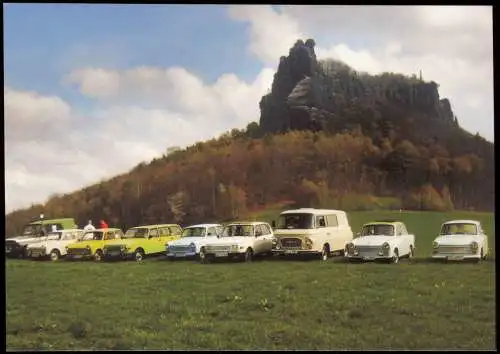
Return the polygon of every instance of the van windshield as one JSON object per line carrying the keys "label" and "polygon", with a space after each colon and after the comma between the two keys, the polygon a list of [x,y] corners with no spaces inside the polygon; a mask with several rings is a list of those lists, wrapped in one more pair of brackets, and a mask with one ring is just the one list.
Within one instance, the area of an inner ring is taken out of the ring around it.
{"label": "van windshield", "polygon": [[289,213],[285,214],[281,214],[278,219],[277,229],[312,229],[314,225],[313,222],[314,219],[312,214],[308,213]]}

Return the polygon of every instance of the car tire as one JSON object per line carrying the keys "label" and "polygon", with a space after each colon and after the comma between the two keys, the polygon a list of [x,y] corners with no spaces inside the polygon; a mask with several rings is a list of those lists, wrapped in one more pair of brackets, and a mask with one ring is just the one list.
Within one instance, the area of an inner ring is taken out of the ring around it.
{"label": "car tire", "polygon": [[393,253],[393,255],[391,259],[391,263],[395,264],[399,263],[399,254],[398,249],[395,249]]}
{"label": "car tire", "polygon": [[200,250],[199,257],[200,263],[205,264],[209,263],[209,261],[207,255],[206,255],[204,247],[203,246]]}
{"label": "car tire", "polygon": [[410,260],[414,258],[414,254],[415,250],[413,246],[414,245],[410,245],[410,251],[408,257]]}
{"label": "car tire", "polygon": [[60,259],[60,252],[56,249],[55,249],[50,252],[49,256],[51,260],[52,261],[56,261]]}
{"label": "car tire", "polygon": [[244,258],[245,262],[252,262],[253,258],[253,252],[251,248],[249,248],[245,251]]}
{"label": "car tire", "polygon": [[487,260],[488,256],[487,252],[485,255],[483,252],[483,248],[481,251],[482,256],[482,260]]}
{"label": "car tire", "polygon": [[134,260],[137,262],[142,262],[144,259],[144,251],[141,249],[136,249],[134,253]]}
{"label": "car tire", "polygon": [[99,262],[103,260],[103,254],[101,250],[97,250],[94,255],[94,260]]}
{"label": "car tire", "polygon": [[324,245],[321,253],[321,259],[322,261],[326,261],[328,260],[329,252],[330,254],[329,250],[330,251],[328,246],[326,245]]}

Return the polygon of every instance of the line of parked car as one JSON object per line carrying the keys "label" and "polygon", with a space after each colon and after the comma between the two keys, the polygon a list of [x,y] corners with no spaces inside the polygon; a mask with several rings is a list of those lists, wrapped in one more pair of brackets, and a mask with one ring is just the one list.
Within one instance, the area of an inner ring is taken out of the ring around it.
{"label": "line of parked car", "polygon": [[[133,259],[141,262],[145,257],[164,254],[169,260],[184,259],[196,259],[203,263],[225,258],[251,261],[256,255],[285,257],[296,255],[310,255],[325,260],[334,255],[340,255],[351,261],[376,261],[381,260],[397,263],[402,257],[414,258],[416,245],[415,235],[409,232],[403,222],[395,220],[379,220],[364,224],[360,232],[354,235],[345,211],[324,209],[302,208],[282,212],[276,222],[269,223],[261,221],[240,221],[227,224],[197,224],[182,229],[178,224],[161,224],[132,227],[124,233],[120,228],[110,228],[85,231],[77,228],[72,218],[38,220],[27,224],[21,236],[6,239],[5,248],[7,257],[47,258],[56,261],[63,257],[68,260],[92,259],[96,261],[116,259]],[[432,258],[446,260],[484,260],[489,254],[488,239],[479,221],[472,220],[454,220],[443,223],[438,237],[434,240]],[[56,231],[48,232],[55,225]]]}

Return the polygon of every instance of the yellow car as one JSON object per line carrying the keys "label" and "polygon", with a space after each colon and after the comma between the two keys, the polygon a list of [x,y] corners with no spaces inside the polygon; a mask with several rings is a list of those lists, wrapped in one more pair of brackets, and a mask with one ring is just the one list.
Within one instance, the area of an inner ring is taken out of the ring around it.
{"label": "yellow car", "polygon": [[104,229],[99,229],[86,231],[83,236],[81,241],[71,244],[66,247],[67,254],[66,256],[68,260],[83,259],[93,259],[97,261],[101,261],[103,257],[103,249],[105,245],[118,239],[120,239],[124,236],[122,230],[117,228],[108,228]]}
{"label": "yellow car", "polygon": [[158,255],[165,252],[168,242],[179,239],[182,233],[182,228],[176,224],[158,224],[156,225],[149,225],[133,227],[127,231],[122,239],[107,243],[104,247],[103,251],[105,259],[123,259],[132,258],[140,262],[145,256],[152,255]]}

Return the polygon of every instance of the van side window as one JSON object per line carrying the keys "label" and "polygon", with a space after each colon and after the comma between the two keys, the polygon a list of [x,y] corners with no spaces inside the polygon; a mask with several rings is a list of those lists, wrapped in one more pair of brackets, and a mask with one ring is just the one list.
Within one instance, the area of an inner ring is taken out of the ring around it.
{"label": "van side window", "polygon": [[159,229],[154,228],[156,229],[150,229],[149,236],[152,237],[157,237],[159,235],[158,230]]}
{"label": "van side window", "polygon": [[334,227],[338,226],[338,222],[337,215],[333,214],[329,215],[327,215],[327,225],[330,227]]}
{"label": "van side window", "polygon": [[217,234],[216,229],[215,227],[212,227],[208,228],[207,232],[207,236],[216,236]]}
{"label": "van side window", "polygon": [[262,226],[264,233],[264,235],[270,235],[271,233],[271,229],[269,225],[267,224],[263,224]]}
{"label": "van side window", "polygon": [[222,226],[218,226],[216,227],[217,233],[217,235],[222,235],[223,228]]}
{"label": "van side window", "polygon": [[326,227],[325,217],[323,216],[317,216],[316,219],[316,225],[318,228],[322,227]]}
{"label": "van side window", "polygon": [[159,227],[159,232],[160,236],[170,236],[170,229],[167,227],[161,227],[160,229]]}
{"label": "van side window", "polygon": [[180,235],[182,233],[182,229],[178,226],[170,226],[171,235]]}
{"label": "van side window", "polygon": [[262,225],[256,225],[255,228],[255,236],[262,236],[264,234],[263,231]]}

